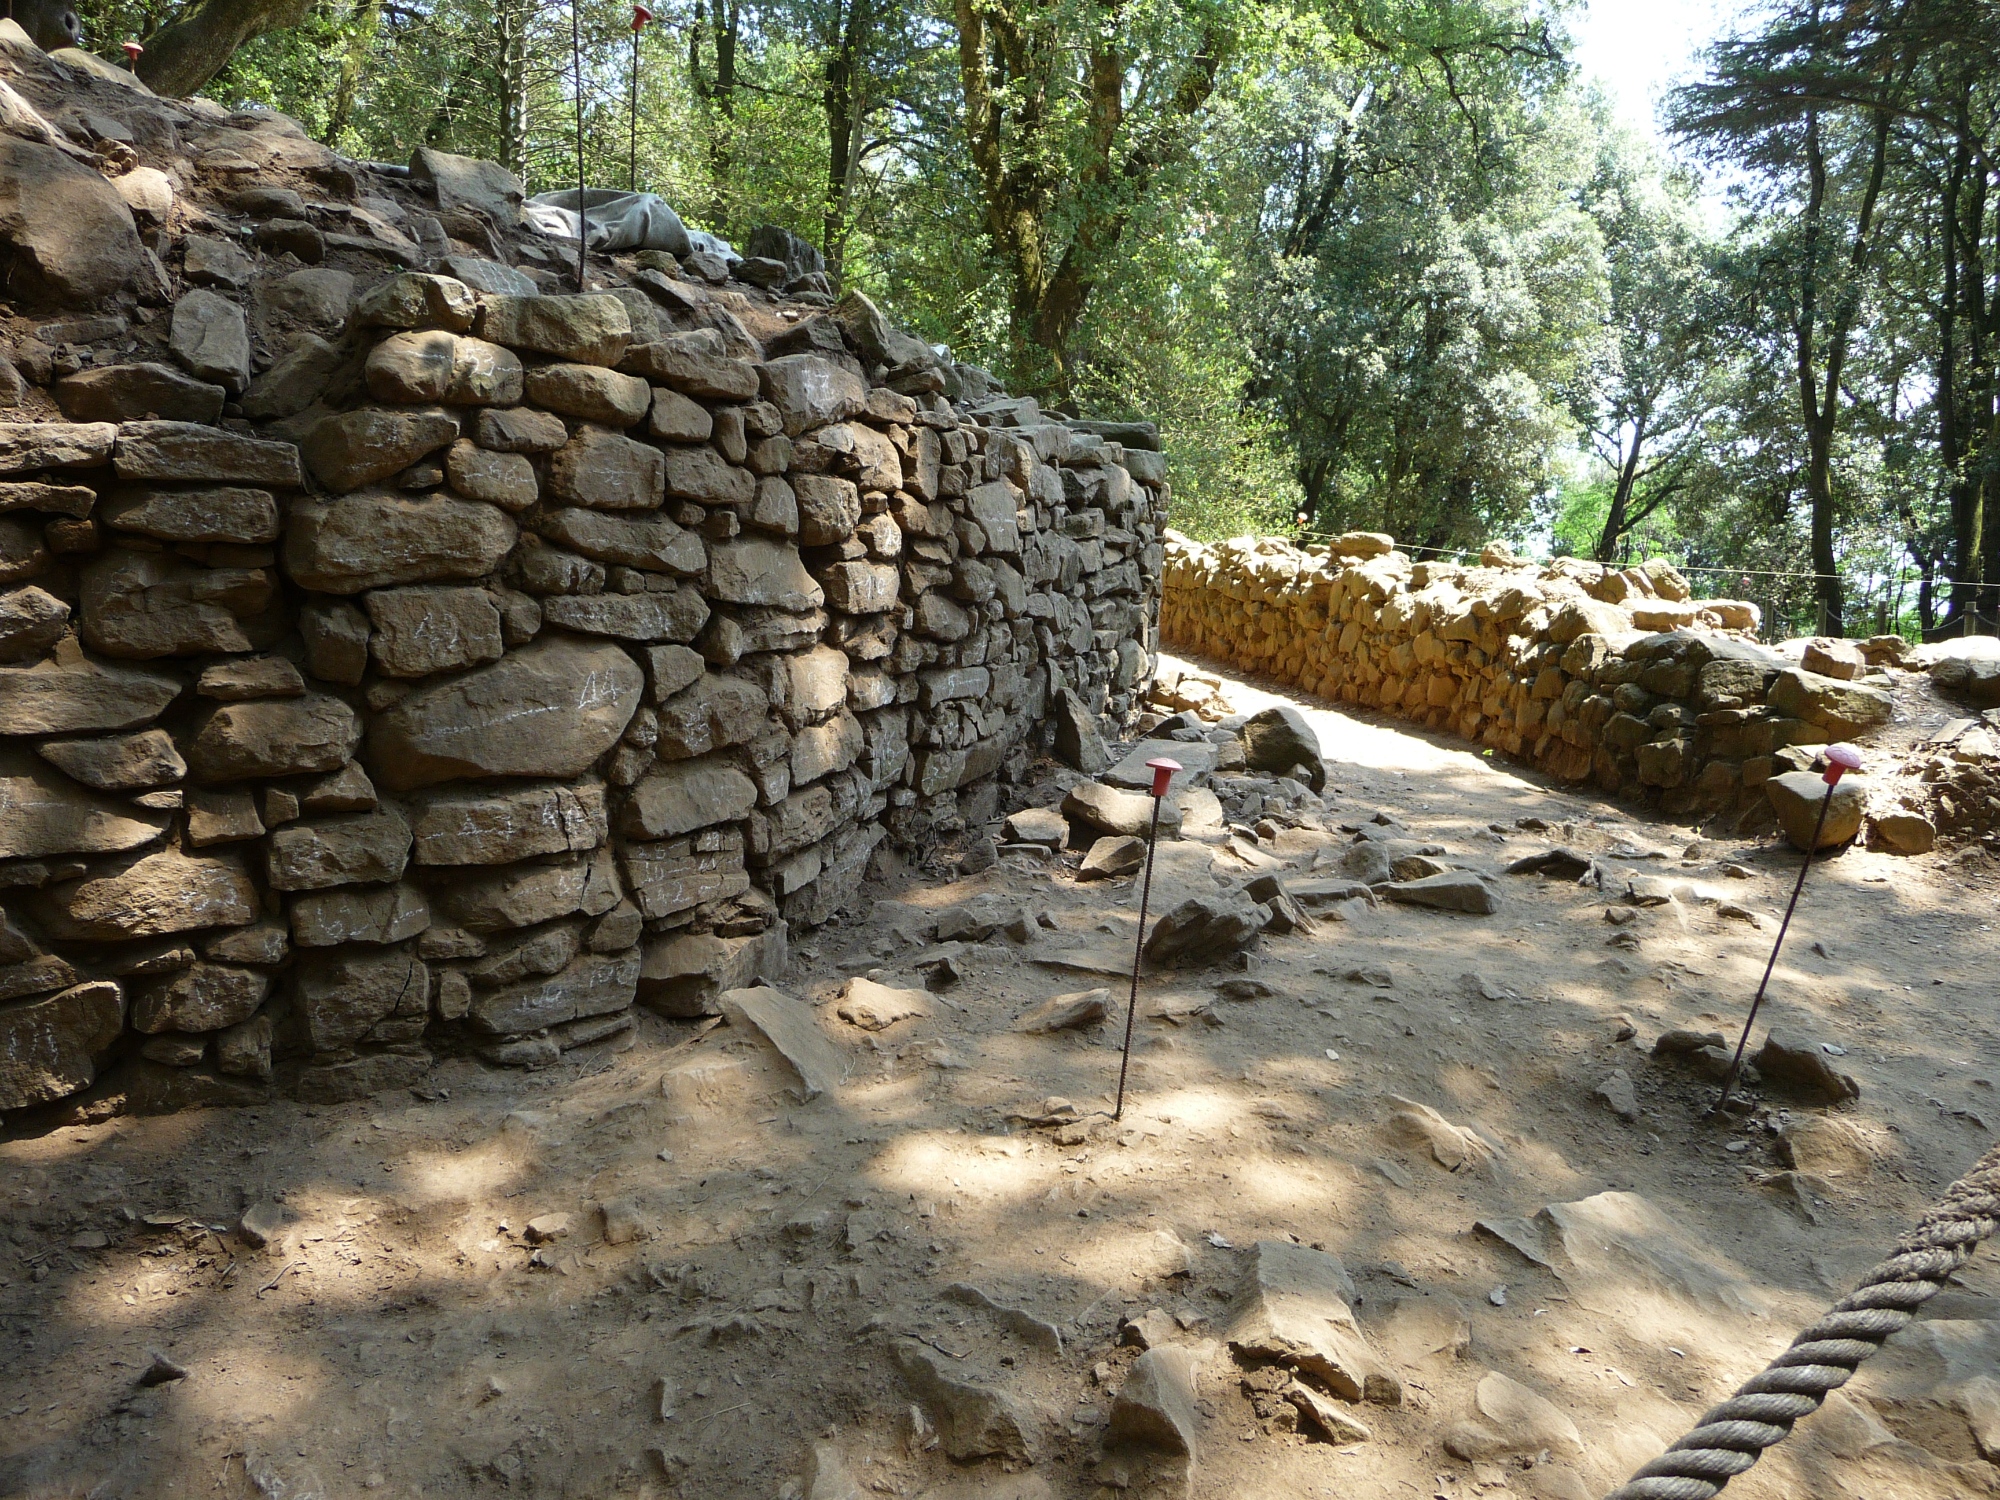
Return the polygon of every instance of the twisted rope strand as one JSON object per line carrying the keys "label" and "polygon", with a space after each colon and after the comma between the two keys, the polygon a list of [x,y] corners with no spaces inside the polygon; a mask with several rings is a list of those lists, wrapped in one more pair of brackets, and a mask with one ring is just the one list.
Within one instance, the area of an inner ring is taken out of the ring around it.
{"label": "twisted rope strand", "polygon": [[1788,1437],[1795,1422],[1817,1410],[1830,1392],[1843,1386],[1888,1337],[1909,1324],[1920,1309],[2000,1226],[2000,1147],[1995,1147],[1962,1176],[1896,1245],[1890,1256],[1866,1273],[1857,1288],[1796,1337],[1791,1346],[1729,1398],[1703,1415],[1698,1426],[1643,1466],[1606,1500],[1713,1500],[1731,1479],[1753,1467],[1763,1453]]}

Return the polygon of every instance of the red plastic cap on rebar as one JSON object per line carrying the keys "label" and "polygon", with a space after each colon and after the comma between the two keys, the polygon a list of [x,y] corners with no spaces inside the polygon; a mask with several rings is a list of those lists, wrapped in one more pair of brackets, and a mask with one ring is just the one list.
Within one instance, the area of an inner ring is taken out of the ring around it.
{"label": "red plastic cap on rebar", "polygon": [[653,19],[653,12],[647,7],[643,5],[634,5],[631,26],[635,33],[641,30],[643,26]]}
{"label": "red plastic cap on rebar", "polygon": [[1147,761],[1147,765],[1154,773],[1151,795],[1156,799],[1164,796],[1167,792],[1174,774],[1184,769],[1179,763],[1169,758],[1162,757]]}
{"label": "red plastic cap on rebar", "polygon": [[1862,765],[1861,752],[1853,745],[1843,743],[1831,746],[1824,753],[1827,765],[1823,773],[1823,780],[1829,785],[1835,785],[1847,771],[1859,771]]}

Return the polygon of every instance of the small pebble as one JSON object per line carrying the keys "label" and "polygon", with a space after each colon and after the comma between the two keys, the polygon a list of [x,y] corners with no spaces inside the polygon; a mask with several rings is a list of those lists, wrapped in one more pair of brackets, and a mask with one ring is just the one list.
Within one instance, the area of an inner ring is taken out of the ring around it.
{"label": "small pebble", "polygon": [[1507,1288],[1503,1285],[1494,1287],[1487,1295],[1488,1301],[1496,1307],[1503,1307],[1507,1305]]}

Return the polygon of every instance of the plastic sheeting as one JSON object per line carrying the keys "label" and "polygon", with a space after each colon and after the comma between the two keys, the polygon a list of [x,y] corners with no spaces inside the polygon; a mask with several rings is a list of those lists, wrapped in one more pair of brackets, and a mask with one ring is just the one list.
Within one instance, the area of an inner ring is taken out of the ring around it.
{"label": "plastic sheeting", "polygon": [[[740,259],[727,242],[702,231],[689,231],[673,208],[657,194],[586,188],[582,194],[582,221],[588,226],[588,248],[602,252],[656,248],[683,258],[697,251],[708,251],[728,260]],[[530,197],[522,208],[528,223],[546,236],[575,240],[579,234],[578,190],[569,189]]]}

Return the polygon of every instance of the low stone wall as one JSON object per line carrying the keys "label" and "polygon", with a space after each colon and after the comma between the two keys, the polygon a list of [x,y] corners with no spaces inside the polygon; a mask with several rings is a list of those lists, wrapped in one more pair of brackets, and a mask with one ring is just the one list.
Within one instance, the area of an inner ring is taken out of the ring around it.
{"label": "low stone wall", "polygon": [[1268,537],[1203,545],[1168,532],[1161,629],[1165,645],[1215,657],[1330,699],[1381,709],[1522,759],[1561,779],[1643,799],[1666,814],[1765,813],[1764,783],[1774,775],[1811,764],[1812,746],[1862,735],[1891,718],[1892,702],[1880,679],[1907,648],[1899,638],[1816,644],[1795,661],[1754,640],[1755,605],[1693,599],[1684,578],[1662,561],[1624,571],[1566,558],[1538,567],[1490,546],[1477,566],[1412,561],[1384,535],[1354,534],[1306,551]]}
{"label": "low stone wall", "polygon": [[[630,1026],[634,1001],[700,1015],[721,989],[783,971],[787,932],[822,922],[852,896],[880,844],[915,852],[994,811],[1063,716],[1126,714],[1148,669],[1166,489],[1151,429],[1055,423],[890,328],[864,300],[738,288],[721,261],[694,275],[663,254],[593,264],[593,294],[568,296],[532,236],[452,199],[498,169],[428,154],[426,175],[377,181],[304,140],[289,123],[105,87],[150,155],[149,208],[134,211],[100,178],[92,207],[132,237],[133,267],[86,315],[10,321],[12,419],[0,438],[0,1111],[43,1105],[89,1087],[140,1108],[260,1099],[275,1085],[321,1100],[412,1081],[441,1046],[531,1066]],[[57,186],[74,197],[95,175],[63,160]]]}

